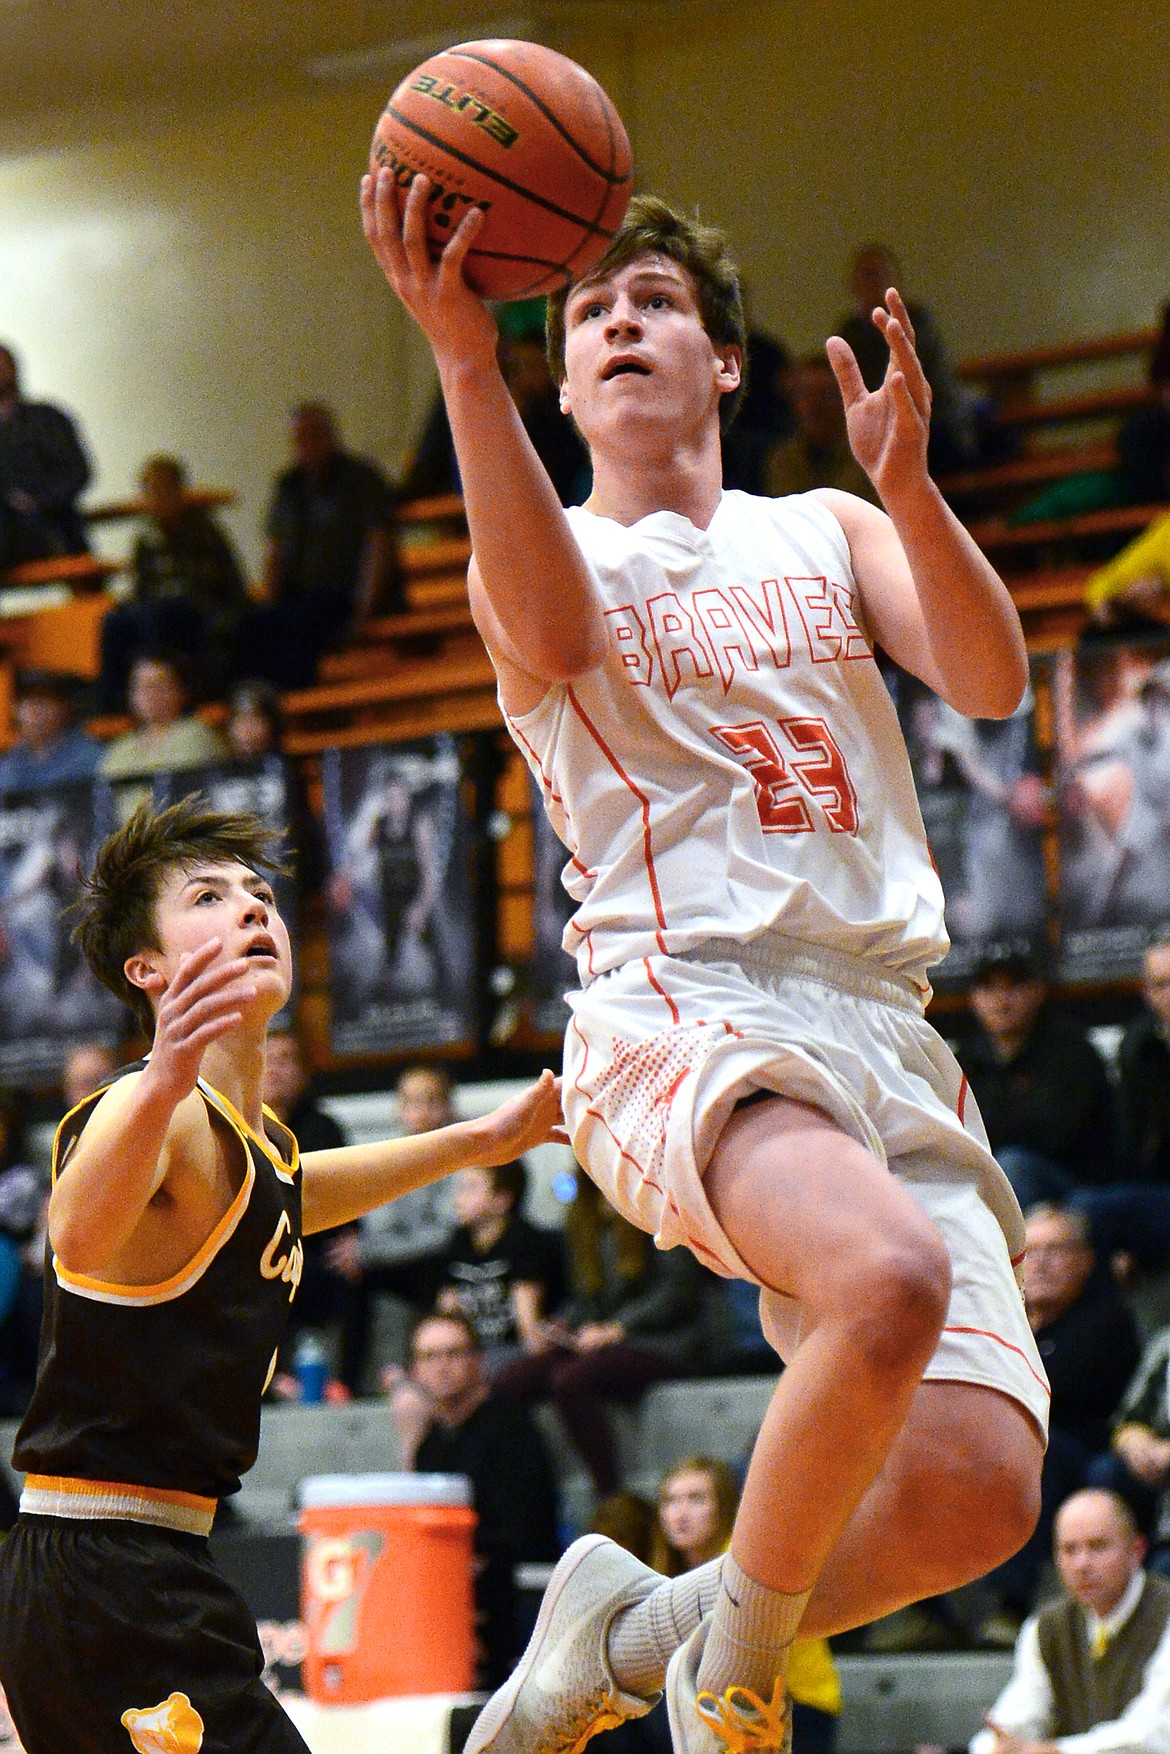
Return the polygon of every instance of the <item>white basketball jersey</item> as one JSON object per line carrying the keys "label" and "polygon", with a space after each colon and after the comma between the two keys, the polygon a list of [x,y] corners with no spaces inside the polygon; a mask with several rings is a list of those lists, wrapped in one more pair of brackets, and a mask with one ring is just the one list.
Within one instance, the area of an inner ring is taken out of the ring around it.
{"label": "white basketball jersey", "polygon": [[941,885],[931,861],[901,731],[867,637],[844,531],[814,494],[773,500],[728,491],[705,532],[674,512],[655,512],[629,528],[576,507],[566,514],[595,579],[610,637],[605,661],[570,684],[553,684],[537,707],[509,724],[541,786],[551,822],[571,853],[563,882],[579,906],[564,935],[584,982],[607,969],[652,953],[681,954],[714,937],[748,940],[768,930],[872,960],[928,992],[927,970],[947,952]]}

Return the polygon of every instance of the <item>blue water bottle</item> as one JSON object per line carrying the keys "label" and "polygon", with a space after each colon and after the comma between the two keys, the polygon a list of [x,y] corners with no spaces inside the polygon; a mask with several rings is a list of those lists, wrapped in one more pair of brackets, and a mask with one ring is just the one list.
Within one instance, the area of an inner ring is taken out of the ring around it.
{"label": "blue water bottle", "polygon": [[294,1370],[299,1386],[299,1398],[305,1405],[323,1402],[326,1382],[329,1374],[327,1349],[318,1333],[307,1328],[298,1338],[294,1352]]}

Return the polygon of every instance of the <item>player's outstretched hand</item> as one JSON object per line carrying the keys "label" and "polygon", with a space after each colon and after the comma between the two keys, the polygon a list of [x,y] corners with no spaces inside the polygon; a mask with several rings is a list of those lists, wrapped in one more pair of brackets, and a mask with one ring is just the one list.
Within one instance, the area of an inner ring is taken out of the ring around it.
{"label": "player's outstretched hand", "polygon": [[887,341],[891,355],[883,383],[873,393],[867,390],[852,350],[842,337],[830,336],[825,347],[843,397],[850,447],[884,500],[901,488],[918,484],[926,475],[931,399],[930,387],[916,352],[914,330],[904,303],[896,289],[890,287],[886,296],[886,308],[875,308],[872,319]]}
{"label": "player's outstretched hand", "polygon": [[169,986],[160,972],[150,975],[144,988],[156,1002],[156,1026],[149,1067],[181,1101],[195,1086],[203,1053],[210,1044],[236,1026],[242,1019],[247,1005],[256,994],[247,957],[216,962],[223,948],[221,939],[213,937],[181,960]]}
{"label": "player's outstretched hand", "polygon": [[561,1104],[561,1080],[546,1069],[537,1081],[474,1123],[477,1136],[477,1158],[483,1167],[511,1161],[536,1145],[549,1142],[569,1143],[563,1124]]}
{"label": "player's outstretched hand", "polygon": [[481,208],[469,208],[437,261],[432,260],[427,237],[426,209],[431,183],[421,172],[412,180],[400,219],[394,175],[387,168],[363,176],[360,197],[363,232],[388,282],[427,337],[437,359],[484,353],[494,360],[497,344],[497,324],[481,298],[471,289],[463,273],[464,260],[484,217]]}

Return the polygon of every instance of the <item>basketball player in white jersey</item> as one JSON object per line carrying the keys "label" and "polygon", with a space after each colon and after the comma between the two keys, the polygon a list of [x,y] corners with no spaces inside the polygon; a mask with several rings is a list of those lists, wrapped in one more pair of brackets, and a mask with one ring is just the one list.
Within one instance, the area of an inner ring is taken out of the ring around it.
{"label": "basketball player in white jersey", "polygon": [[894,713],[872,657],[875,643],[966,715],[1004,718],[1019,704],[1028,671],[1020,624],[1005,587],[950,512],[926,472],[929,396],[904,305],[893,288],[873,319],[891,347],[885,384],[868,394],[847,344],[829,341],[854,449],[886,510],[829,489],[775,502],[721,490],[720,415],[741,388],[743,323],[734,269],[718,235],[641,196],[597,269],[551,302],[550,359],[593,460],[593,488],[585,508],[563,512],[515,415],[495,361],[495,323],[461,272],[480,217],[470,214],[436,264],[424,243],[426,179],[415,179],[400,223],[390,176],[363,182],[363,226],[384,272],[431,342],[454,434],[472,539],[471,606],[498,673],[501,703],[570,854],[565,882],[580,905],[568,929],[583,981],[566,1041],[564,1107],[577,1153],[611,1200],[666,1247],[683,1243],[717,1270],[759,1283],[765,1329],[787,1361],[753,1454],[728,1556],[664,1584],[609,1542],[586,1536],[558,1564],[526,1655],[472,1730],[471,1752],[578,1751],[594,1732],[647,1710],[665,1684],[676,1748],[694,1754],[785,1745],[784,1655],[794,1636],[834,1633],[982,1574],[1020,1546],[1035,1518],[1048,1392],[1014,1277],[1023,1229],[957,1065],[923,1018],[929,968],[946,950],[942,906]]}

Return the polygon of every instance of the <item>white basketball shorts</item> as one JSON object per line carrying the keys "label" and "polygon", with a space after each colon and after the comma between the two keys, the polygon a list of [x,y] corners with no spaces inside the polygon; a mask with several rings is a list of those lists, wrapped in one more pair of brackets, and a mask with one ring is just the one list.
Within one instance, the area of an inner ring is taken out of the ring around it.
{"label": "white basketball shorts", "polygon": [[[874,1154],[928,1213],[944,1239],[952,1265],[952,1290],[945,1328],[924,1377],[986,1385],[1019,1401],[1046,1431],[1050,1390],[1024,1311],[1020,1279],[1024,1242],[1019,1205],[993,1157],[965,1077],[947,1046],[924,1018],[920,997],[907,985],[866,962],[769,934],[746,944],[718,939],[683,957],[651,956],[607,972],[570,997],[573,1013],[565,1044],[564,1109],[575,1152],[609,1200],[664,1249],[683,1244],[718,1274],[759,1283],[720,1228],[704,1194],[703,1171],[735,1104],[761,1088],[814,1106]],[[799,1340],[802,1311],[795,1300],[762,1288],[761,1313],[766,1335],[783,1357]]]}

